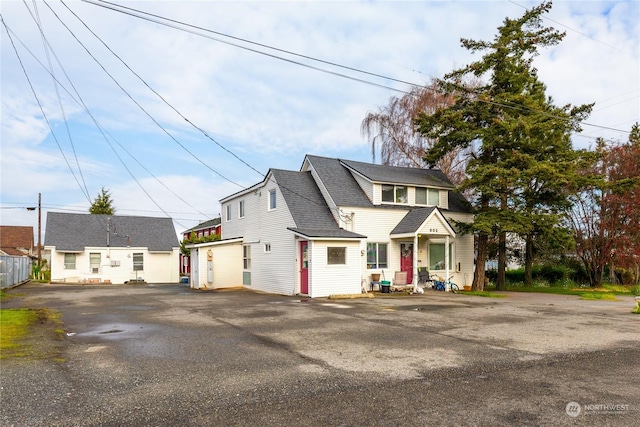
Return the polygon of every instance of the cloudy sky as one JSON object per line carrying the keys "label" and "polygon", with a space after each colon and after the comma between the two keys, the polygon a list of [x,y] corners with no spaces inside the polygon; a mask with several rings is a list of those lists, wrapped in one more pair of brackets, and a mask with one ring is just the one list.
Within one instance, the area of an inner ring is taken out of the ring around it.
{"label": "cloudy sky", "polygon": [[[269,168],[298,170],[306,153],[371,162],[371,146],[359,131],[364,116],[408,89],[408,82],[420,85],[479,58],[460,47],[460,39],[492,40],[505,17],[517,18],[539,2],[523,1],[197,1],[118,1],[2,0],[2,13],[0,224],[37,226],[37,214],[24,208],[37,205],[38,193],[42,194],[43,228],[48,211],[85,212],[103,186],[111,192],[118,215],[172,216],[178,233],[220,213],[219,199],[262,180]],[[592,147],[597,136],[624,142],[633,123],[640,120],[640,1],[566,1],[556,0],[544,23],[567,33],[561,45],[542,51],[534,63],[557,105],[597,103],[581,134],[572,137],[575,147]],[[362,73],[332,64],[368,72]]]}

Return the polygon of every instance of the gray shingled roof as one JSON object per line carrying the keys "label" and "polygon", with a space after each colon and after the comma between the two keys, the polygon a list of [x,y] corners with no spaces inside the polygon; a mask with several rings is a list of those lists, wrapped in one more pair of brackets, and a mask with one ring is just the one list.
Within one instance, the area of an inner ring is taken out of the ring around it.
{"label": "gray shingled roof", "polygon": [[47,216],[45,242],[45,246],[55,246],[57,251],[83,251],[85,247],[107,247],[107,224],[109,224],[109,247],[146,247],[151,251],[169,251],[179,246],[176,232],[171,218],[105,215],[48,212]]}
{"label": "gray shingled roof", "polygon": [[343,166],[338,159],[307,155],[307,157],[320,177],[331,197],[337,206],[372,207],[373,205],[356,181],[350,171]]}
{"label": "gray shingled roof", "polygon": [[[366,163],[311,155],[306,156],[318,174],[337,206],[370,207],[374,206],[354,178],[350,169],[362,175],[373,182],[385,182],[411,185],[430,186],[455,190],[455,186],[451,183],[444,173],[437,169],[423,169],[370,164]],[[459,212],[472,212],[471,207],[462,194],[450,190],[448,211]],[[377,205],[376,208],[400,209],[406,209],[406,206],[396,205]]]}
{"label": "gray shingled roof", "polygon": [[339,228],[310,172],[302,172],[272,169],[271,172],[278,185],[296,225],[289,229],[311,237],[346,237],[359,238],[363,236]]}
{"label": "gray shingled roof", "polygon": [[424,208],[413,209],[405,215],[405,216],[396,226],[390,233],[391,235],[398,234],[403,234],[412,233],[416,232],[419,228],[433,211],[437,209],[436,207],[428,207]]}
{"label": "gray shingled roof", "polygon": [[347,239],[363,239],[367,236],[362,235],[342,229],[331,230],[321,229],[312,229],[300,228],[288,227],[288,229],[295,232],[307,237],[312,238],[324,238]]}
{"label": "gray shingled roof", "polygon": [[343,164],[357,172],[373,182],[392,183],[412,185],[433,186],[454,189],[454,186],[442,171],[435,169],[426,169],[380,165],[360,162],[347,160],[340,160]]}

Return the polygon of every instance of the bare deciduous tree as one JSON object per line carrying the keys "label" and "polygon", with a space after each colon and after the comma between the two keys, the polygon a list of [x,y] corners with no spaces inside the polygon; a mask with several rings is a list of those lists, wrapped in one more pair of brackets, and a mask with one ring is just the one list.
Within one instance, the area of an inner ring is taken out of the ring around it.
{"label": "bare deciduous tree", "polygon": [[[422,168],[429,167],[424,160],[425,153],[435,142],[420,135],[414,122],[420,112],[431,114],[437,109],[451,105],[453,101],[453,95],[444,95],[438,88],[433,80],[428,86],[413,86],[409,92],[401,97],[392,96],[389,100],[388,105],[379,107],[376,112],[369,112],[361,123],[361,134],[370,140],[373,160],[375,163],[377,150],[380,150],[381,164]],[[457,151],[449,153],[439,161],[437,165],[449,178],[456,186],[463,181],[466,161],[465,153]]]}

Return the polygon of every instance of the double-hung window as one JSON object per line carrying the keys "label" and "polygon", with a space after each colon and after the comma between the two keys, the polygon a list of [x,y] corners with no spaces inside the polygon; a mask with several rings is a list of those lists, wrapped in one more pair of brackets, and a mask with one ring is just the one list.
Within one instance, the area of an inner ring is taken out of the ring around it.
{"label": "double-hung window", "polygon": [[249,245],[243,245],[243,269],[246,270],[250,270],[251,268],[251,246]]}
{"label": "double-hung window", "polygon": [[387,203],[391,203],[408,204],[408,190],[406,186],[394,185],[382,185],[382,201]]}
{"label": "double-hung window", "polygon": [[143,253],[133,253],[133,270],[136,271],[144,271]]}
{"label": "double-hung window", "polygon": [[91,273],[100,273],[101,255],[100,253],[90,253],[90,265]]}
{"label": "double-hung window", "polygon": [[67,269],[71,270],[76,269],[76,254],[74,253],[65,253],[64,256],[64,268]]}
{"label": "double-hung window", "polygon": [[231,206],[230,204],[226,206],[226,222],[231,221]]}
{"label": "double-hung window", "polygon": [[387,247],[387,243],[367,243],[367,269],[378,269],[387,268],[387,253],[388,255]]}

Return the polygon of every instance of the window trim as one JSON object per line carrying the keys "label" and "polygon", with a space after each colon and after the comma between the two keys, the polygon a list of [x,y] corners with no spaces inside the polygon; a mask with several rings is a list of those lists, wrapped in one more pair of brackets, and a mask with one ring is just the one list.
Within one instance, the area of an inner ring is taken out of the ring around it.
{"label": "window trim", "polygon": [[246,271],[250,271],[251,269],[251,245],[247,244],[243,245],[243,270]]}
{"label": "window trim", "polygon": [[[327,246],[327,265],[330,266],[346,266],[347,264],[347,247],[345,246]],[[333,250],[342,250],[342,255],[340,255],[342,258],[342,262],[330,262],[332,257],[331,256],[330,251],[332,251]]]}
{"label": "window trim", "polygon": [[[65,270],[76,270],[77,268],[77,254],[75,253],[64,253],[63,265]],[[73,262],[67,262],[67,257],[73,257]]]}
{"label": "window trim", "polygon": [[[428,244],[428,269],[431,271],[445,271],[446,265],[441,268],[436,268],[431,264],[432,258],[431,260],[432,255],[431,248],[432,245],[441,245],[445,251],[446,254],[446,242],[442,241],[429,241]],[[454,258],[455,242],[449,242],[449,269],[453,271],[455,266],[454,263]]]}
{"label": "window trim", "polygon": [[[132,254],[132,259],[133,271],[144,271],[144,253],[137,252]],[[136,258],[140,258],[141,259],[137,262],[136,263]]]}
{"label": "window trim", "polygon": [[244,218],[245,216],[245,200],[243,199],[244,200],[239,200],[238,205],[238,217],[240,218]]}
{"label": "window trim", "polygon": [[231,204],[227,204],[226,207],[226,222],[232,221],[231,220]]}
{"label": "window trim", "polygon": [[[381,202],[387,204],[409,205],[409,186],[405,185],[395,184],[381,184]],[[393,187],[393,197],[391,201],[384,199],[385,192],[384,190],[386,186],[388,194],[388,187]],[[404,201],[398,199],[398,189],[404,189]]]}
{"label": "window trim", "polygon": [[272,211],[277,209],[277,194],[276,189],[272,189],[268,191],[268,211]]}
{"label": "window trim", "polygon": [[[90,270],[91,274],[100,274],[101,270],[101,253],[99,252],[90,252],[89,255]],[[97,263],[93,262],[97,259]],[[98,270],[94,272],[94,268]]]}
{"label": "window trim", "polygon": [[[367,247],[366,252],[367,256],[366,261],[368,271],[369,270],[375,270],[384,269],[388,268],[389,248],[389,242],[367,242]],[[370,264],[369,260],[369,252],[370,254],[369,247],[371,245],[375,245],[375,262]],[[381,266],[380,253],[380,246],[385,245],[385,250],[384,254],[385,254],[384,266]]]}
{"label": "window trim", "polygon": [[265,243],[264,246],[264,253],[270,253],[272,252],[271,247],[271,243]]}

